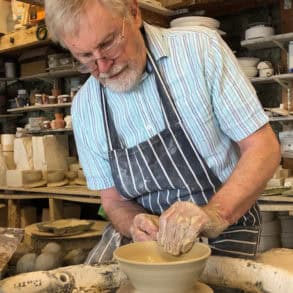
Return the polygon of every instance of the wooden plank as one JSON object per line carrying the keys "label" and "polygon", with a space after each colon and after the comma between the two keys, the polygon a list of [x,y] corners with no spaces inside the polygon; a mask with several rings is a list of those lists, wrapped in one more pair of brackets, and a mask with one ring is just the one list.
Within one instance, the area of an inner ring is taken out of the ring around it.
{"label": "wooden plank", "polygon": [[66,185],[68,186],[58,187],[49,187],[29,188],[15,188],[3,186],[0,186],[0,190],[7,191],[32,192],[30,193],[48,193],[62,195],[60,194],[69,195],[90,196],[94,196],[98,197],[98,191],[88,190],[86,186],[84,186]]}
{"label": "wooden plank", "polygon": [[0,199],[4,199],[9,200],[7,199],[15,200],[17,199],[22,200],[41,199],[49,199],[49,198],[75,202],[85,203],[98,204],[100,203],[100,198],[96,197],[80,196],[70,196],[66,195],[50,194],[0,194]]}
{"label": "wooden plank", "polygon": [[9,199],[8,202],[8,227],[16,228],[20,228],[20,204],[19,200]]}
{"label": "wooden plank", "polygon": [[56,199],[52,198],[49,198],[49,216],[50,220],[55,220],[62,219],[63,217],[63,201],[61,200]]}
{"label": "wooden plank", "polygon": [[286,211],[293,212],[293,204],[260,204],[260,210],[263,211]]}
{"label": "wooden plank", "polygon": [[261,201],[272,202],[284,202],[293,203],[293,196],[289,197],[291,196],[283,196],[279,195],[281,196],[262,196],[258,199]]}
{"label": "wooden plank", "polygon": [[36,36],[36,33],[37,27],[35,26],[27,29],[23,29],[10,33],[9,33],[1,37],[0,38],[0,53],[5,53],[9,52],[9,53],[15,50],[17,50],[36,45],[45,45],[51,42],[50,40],[39,41]]}
{"label": "wooden plank", "polygon": [[53,110],[57,108],[60,108],[71,107],[72,103],[61,103],[57,104],[50,104],[34,106],[28,106],[16,108],[6,110],[8,111],[6,112],[13,113],[17,113],[42,110]]}

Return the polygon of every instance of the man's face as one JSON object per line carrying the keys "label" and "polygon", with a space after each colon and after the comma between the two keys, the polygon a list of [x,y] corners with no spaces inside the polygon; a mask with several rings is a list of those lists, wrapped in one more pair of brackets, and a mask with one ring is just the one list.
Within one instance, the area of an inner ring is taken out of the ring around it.
{"label": "man's face", "polygon": [[139,30],[141,23],[140,15],[131,16],[130,20],[113,13],[97,1],[90,1],[86,7],[80,21],[79,33],[75,36],[65,36],[64,42],[73,55],[91,70],[91,74],[95,77],[105,86],[114,91],[123,92],[131,90],[139,82],[145,66],[146,60],[146,51],[144,42],[141,34]]}

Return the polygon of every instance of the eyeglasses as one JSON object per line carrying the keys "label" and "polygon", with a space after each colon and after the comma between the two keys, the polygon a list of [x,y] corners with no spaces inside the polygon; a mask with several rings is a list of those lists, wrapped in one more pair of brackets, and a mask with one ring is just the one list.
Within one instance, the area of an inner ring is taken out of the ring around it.
{"label": "eyeglasses", "polygon": [[99,52],[102,57],[98,58],[87,57],[83,56],[84,57],[79,57],[78,59],[81,64],[77,68],[79,72],[84,73],[90,73],[96,70],[97,66],[98,66],[97,61],[101,59],[112,60],[117,58],[121,53],[123,49],[123,46],[125,42],[125,18],[124,16],[123,20],[121,33],[117,34],[113,33],[105,42],[100,45],[99,46],[96,50],[99,50]]}

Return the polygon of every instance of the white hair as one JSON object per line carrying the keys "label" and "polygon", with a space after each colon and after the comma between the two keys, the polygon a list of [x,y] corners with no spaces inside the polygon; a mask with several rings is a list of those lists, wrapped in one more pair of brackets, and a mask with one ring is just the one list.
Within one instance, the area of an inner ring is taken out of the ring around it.
{"label": "white hair", "polygon": [[46,24],[50,33],[50,37],[53,41],[58,42],[65,47],[65,45],[61,39],[66,35],[74,35],[78,33],[80,21],[80,18],[84,12],[85,6],[91,1],[99,1],[103,5],[118,15],[129,17],[130,9],[129,9],[131,0],[45,0]]}

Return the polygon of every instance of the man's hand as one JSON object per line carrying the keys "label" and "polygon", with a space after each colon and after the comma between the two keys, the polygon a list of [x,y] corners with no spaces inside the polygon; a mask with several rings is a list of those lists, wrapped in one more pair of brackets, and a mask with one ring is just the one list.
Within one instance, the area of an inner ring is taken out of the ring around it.
{"label": "man's hand", "polygon": [[139,242],[146,241],[157,240],[157,236],[159,229],[159,217],[154,215],[146,214],[141,213],[141,214],[136,215],[133,221],[133,223],[130,229],[130,231],[132,238],[134,242]]}
{"label": "man's hand", "polygon": [[192,247],[197,237],[202,233],[212,237],[216,236],[229,226],[230,224],[220,218],[215,210],[208,206],[202,208],[191,202],[176,202],[160,216],[158,240],[158,244],[167,252],[174,255],[177,255],[188,252]]}

